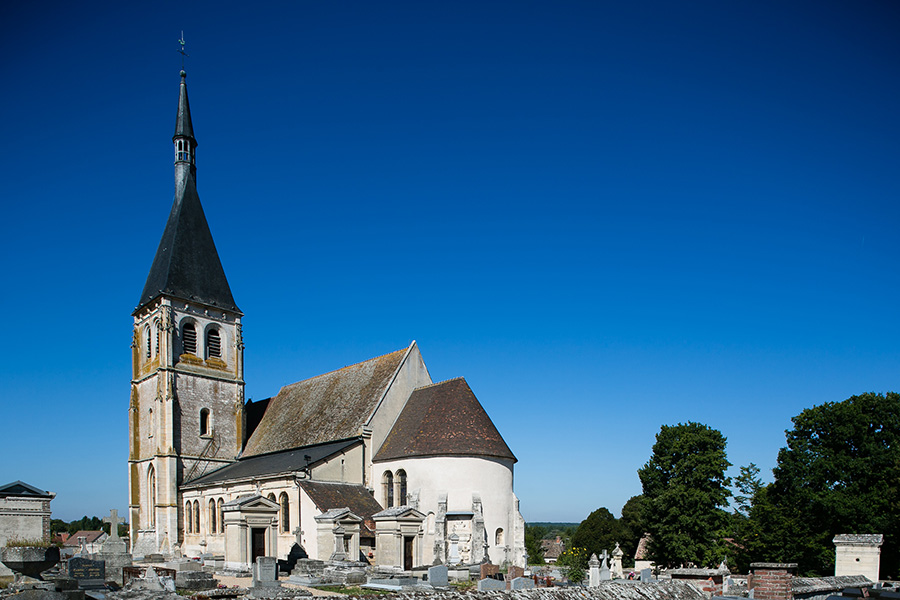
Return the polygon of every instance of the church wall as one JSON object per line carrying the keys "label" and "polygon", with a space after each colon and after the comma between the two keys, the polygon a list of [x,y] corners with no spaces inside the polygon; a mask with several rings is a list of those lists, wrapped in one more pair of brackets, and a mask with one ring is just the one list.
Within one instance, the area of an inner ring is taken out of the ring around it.
{"label": "church wall", "polygon": [[[247,481],[184,491],[181,512],[181,523],[184,541],[182,551],[185,556],[195,557],[203,553],[225,554],[226,539],[225,534],[218,531],[211,533],[208,511],[209,500],[223,499],[223,504],[242,496],[258,494],[278,502],[282,493],[287,493],[289,501],[289,524],[287,532],[282,531],[281,515],[279,511],[276,541],[278,558],[286,559],[292,545],[297,541],[295,532],[299,524],[302,534],[302,545],[311,558],[317,558],[316,524],[313,518],[322,512],[297,485],[292,475],[263,481]],[[197,500],[200,507],[200,532],[187,533],[184,526],[185,503]]]}
{"label": "church wall", "polygon": [[363,445],[357,445],[312,468],[311,471],[312,479],[319,481],[328,481],[358,484],[363,484],[364,467],[363,462]]}
{"label": "church wall", "polygon": [[[434,558],[434,544],[440,512],[438,503],[442,495],[446,493],[448,512],[469,512],[473,510],[473,494],[480,496],[484,521],[485,541],[491,561],[497,564],[509,563],[525,567],[524,532],[524,521],[518,509],[518,500],[513,491],[513,462],[494,459],[461,456],[457,457],[426,457],[380,462],[373,465],[373,470],[379,479],[387,469],[394,473],[399,469],[406,471],[408,492],[413,506],[426,515],[423,561],[429,565]],[[497,529],[503,529],[502,545],[496,545]],[[379,494],[375,494],[379,501],[383,501]]]}
{"label": "church wall", "polygon": [[[371,458],[376,454],[413,391],[417,388],[433,383],[417,345],[413,344],[394,381],[381,403],[376,409],[368,424],[372,431],[372,435],[367,448],[367,462],[371,465]],[[365,484],[371,487],[377,485],[380,480],[373,470],[370,474],[370,480]]]}

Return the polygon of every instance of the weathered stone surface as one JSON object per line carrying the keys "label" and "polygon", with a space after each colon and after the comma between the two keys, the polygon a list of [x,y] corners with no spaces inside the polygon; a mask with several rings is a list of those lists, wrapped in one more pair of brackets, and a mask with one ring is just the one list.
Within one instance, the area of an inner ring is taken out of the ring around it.
{"label": "weathered stone surface", "polygon": [[210,574],[201,570],[202,571],[180,571],[176,573],[175,584],[178,589],[194,590],[204,590],[215,589],[218,583],[216,579]]}
{"label": "weathered stone surface", "polygon": [[448,576],[449,571],[447,565],[439,565],[428,568],[428,583],[434,587],[446,587],[449,585]]}
{"label": "weathered stone surface", "polygon": [[533,589],[535,586],[533,579],[529,578],[522,577],[518,577],[511,580],[510,585],[510,590],[520,590]]}
{"label": "weathered stone surface", "polygon": [[838,576],[811,578],[805,577],[794,577],[791,582],[792,591],[795,597],[815,594],[820,595],[831,592],[838,592],[848,587],[871,587],[874,583],[865,576],[857,575],[849,575],[847,576]]}
{"label": "weathered stone surface", "polygon": [[[570,587],[536,588],[528,590],[507,591],[503,590],[484,590],[479,595],[479,600],[705,600],[706,596],[695,588],[684,582],[656,582],[645,584],[634,582],[613,582],[602,582],[598,588]],[[472,593],[449,590],[437,591],[426,594],[414,592],[401,592],[397,595],[404,600],[419,598],[433,600],[472,600]]]}
{"label": "weathered stone surface", "polygon": [[506,590],[506,582],[499,580],[489,578],[478,580],[477,589],[479,592],[497,590]]}

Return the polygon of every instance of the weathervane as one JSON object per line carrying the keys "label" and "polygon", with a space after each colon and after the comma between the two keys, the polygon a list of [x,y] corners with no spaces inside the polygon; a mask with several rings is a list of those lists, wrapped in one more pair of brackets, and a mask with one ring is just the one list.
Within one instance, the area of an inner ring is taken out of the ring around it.
{"label": "weathervane", "polygon": [[181,38],[178,40],[180,44],[180,48],[178,51],[182,56],[182,71],[184,71],[185,62],[184,59],[189,56],[185,51],[185,42],[183,33],[183,29],[181,33]]}

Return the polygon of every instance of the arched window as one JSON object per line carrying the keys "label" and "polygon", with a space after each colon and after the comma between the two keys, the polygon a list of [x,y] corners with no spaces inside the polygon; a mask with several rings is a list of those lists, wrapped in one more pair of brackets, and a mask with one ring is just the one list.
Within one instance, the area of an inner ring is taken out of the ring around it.
{"label": "arched window", "polygon": [[156,500],[157,496],[156,491],[156,481],[154,468],[151,464],[149,468],[148,473],[148,521],[151,528],[155,528],[155,516]]}
{"label": "arched window", "polygon": [[384,502],[385,508],[390,508],[394,506],[394,484],[392,471],[386,471],[383,475],[383,486]]}
{"label": "arched window", "polygon": [[208,408],[202,408],[200,411],[200,435],[210,435],[210,412]]}
{"label": "arched window", "polygon": [[190,322],[185,322],[182,329],[183,354],[192,354],[196,355],[197,351],[197,335],[195,325]]}
{"label": "arched window", "polygon": [[290,533],[290,506],[288,496],[285,492],[282,492],[279,497],[279,501],[281,512],[281,533]]}
{"label": "arched window", "polygon": [[276,498],[274,494],[275,493],[269,493],[266,498],[273,502],[276,502]]}
{"label": "arched window", "polygon": [[219,498],[217,502],[217,506],[219,529],[219,533],[224,533],[225,531],[223,508],[224,502],[222,498]]}
{"label": "arched window", "polygon": [[154,322],[155,340],[154,355],[157,356],[159,355],[160,347],[160,323],[157,318]]}
{"label": "arched window", "polygon": [[221,341],[218,329],[212,328],[207,331],[206,338],[206,344],[207,358],[214,357],[221,357]]}
{"label": "arched window", "polygon": [[217,532],[217,523],[216,504],[214,499],[210,499],[208,506],[208,530],[211,534]]}
{"label": "arched window", "polygon": [[148,325],[145,330],[146,336],[146,358],[150,358],[152,353],[151,338],[151,329]]}
{"label": "arched window", "polygon": [[192,533],[192,526],[193,522],[192,513],[192,505],[190,501],[187,501],[185,505],[184,524],[185,533],[188,534]]}
{"label": "arched window", "polygon": [[193,533],[200,533],[200,511],[199,502],[196,500],[194,500],[192,509],[193,515]]}
{"label": "arched window", "polygon": [[497,528],[495,535],[495,546],[503,546],[504,542],[504,532],[502,528]]}
{"label": "arched window", "polygon": [[396,472],[397,486],[397,501],[398,505],[406,505],[407,501],[407,477],[404,470],[401,469]]}

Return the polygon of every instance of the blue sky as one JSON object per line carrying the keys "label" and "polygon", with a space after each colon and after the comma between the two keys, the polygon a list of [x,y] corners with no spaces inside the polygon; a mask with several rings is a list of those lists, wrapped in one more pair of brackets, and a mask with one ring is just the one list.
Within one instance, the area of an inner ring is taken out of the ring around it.
{"label": "blue sky", "polygon": [[181,64],[177,40],[184,29],[201,198],[244,324],[247,397],[274,396],[280,386],[418,342],[435,381],[464,375],[517,456],[516,489],[527,521],[579,521],[601,505],[615,513],[641,487],[635,471],[647,460],[660,425],[698,420],[724,432],[733,469],[755,461],[768,479],[791,418],[805,408],[862,392],[898,390],[898,245],[900,166],[900,7],[894,2],[303,2],[5,3],[0,6],[0,109],[5,116],[0,145],[3,342],[0,346],[0,405],[5,422],[0,483],[19,479],[57,493],[53,516],[68,520],[125,508],[131,317],[173,201],[172,137]]}

